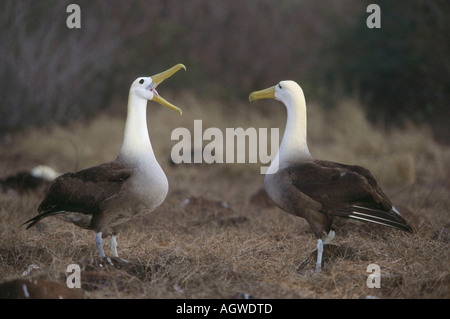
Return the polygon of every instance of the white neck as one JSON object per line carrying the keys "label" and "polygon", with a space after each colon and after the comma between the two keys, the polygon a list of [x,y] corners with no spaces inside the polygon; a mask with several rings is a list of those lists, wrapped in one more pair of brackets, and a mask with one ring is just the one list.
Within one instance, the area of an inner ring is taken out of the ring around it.
{"label": "white neck", "polygon": [[127,162],[137,163],[145,161],[154,160],[156,161],[148,133],[146,115],[147,100],[140,97],[130,92],[128,102],[127,118],[126,120],[123,143],[119,154],[117,158]]}
{"label": "white neck", "polygon": [[[294,97],[290,96],[282,101],[285,105],[287,110],[287,118],[286,127],[278,153],[271,166],[274,165],[273,169],[276,172],[278,168],[282,168],[287,166],[292,163],[310,159],[312,158],[307,145],[307,128],[306,105],[303,93],[295,96]],[[269,172],[271,171],[269,167]]]}

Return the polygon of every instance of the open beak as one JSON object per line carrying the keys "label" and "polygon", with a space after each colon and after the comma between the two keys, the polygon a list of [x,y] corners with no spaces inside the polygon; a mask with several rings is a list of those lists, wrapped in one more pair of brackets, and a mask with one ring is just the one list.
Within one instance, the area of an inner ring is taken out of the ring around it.
{"label": "open beak", "polygon": [[249,95],[249,101],[252,102],[255,100],[262,99],[275,98],[275,90],[276,86],[274,86],[263,90],[257,91],[254,92]]}
{"label": "open beak", "polygon": [[152,92],[154,96],[152,100],[162,105],[166,106],[182,115],[182,113],[181,109],[177,107],[160,96],[156,90],[157,85],[158,85],[181,69],[187,70],[186,69],[186,67],[182,64],[178,64],[165,71],[151,77],[154,85],[148,88],[152,91]]}

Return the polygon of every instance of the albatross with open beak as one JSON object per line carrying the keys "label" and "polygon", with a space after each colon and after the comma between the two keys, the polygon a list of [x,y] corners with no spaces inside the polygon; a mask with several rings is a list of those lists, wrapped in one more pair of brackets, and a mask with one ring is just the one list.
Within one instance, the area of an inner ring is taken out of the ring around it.
{"label": "albatross with open beak", "polygon": [[101,258],[106,257],[102,246],[102,238],[111,235],[111,250],[114,257],[118,257],[117,249],[116,236],[122,225],[137,216],[143,216],[150,213],[163,203],[168,192],[168,181],[154,154],[148,133],[146,115],[147,101],[154,101],[175,111],[181,115],[181,110],[160,96],[156,90],[158,85],[181,69],[186,69],[183,64],[178,64],[166,71],[150,77],[139,77],[132,84],[129,92],[127,116],[122,147],[116,159],[112,161],[74,173],[67,173],[58,177],[53,183],[38,209],[39,214],[23,224],[28,224],[27,229],[49,216],[56,216],[73,223],[83,228],[96,231],[95,241]]}

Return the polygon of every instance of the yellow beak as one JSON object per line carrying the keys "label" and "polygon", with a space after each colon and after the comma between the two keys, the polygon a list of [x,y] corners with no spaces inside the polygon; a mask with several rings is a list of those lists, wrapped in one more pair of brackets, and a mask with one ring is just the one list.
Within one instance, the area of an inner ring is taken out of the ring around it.
{"label": "yellow beak", "polygon": [[153,101],[154,101],[162,105],[166,106],[175,111],[181,115],[182,115],[182,110],[176,106],[169,102],[159,95],[154,94]]}
{"label": "yellow beak", "polygon": [[[165,71],[151,77],[152,78],[152,82],[158,85],[181,69],[187,70],[186,69],[186,67],[182,64],[178,64]],[[153,101],[154,101],[162,105],[166,106],[182,115],[182,113],[181,109],[172,104],[160,96],[155,89],[154,94]]]}
{"label": "yellow beak", "polygon": [[151,77],[153,82],[157,85],[158,85],[181,69],[184,69],[186,72],[186,67],[182,64],[177,64],[171,68],[158,74]]}
{"label": "yellow beak", "polygon": [[274,86],[263,90],[257,91],[254,92],[249,95],[249,101],[252,102],[255,100],[262,99],[275,98],[275,90],[276,86]]}

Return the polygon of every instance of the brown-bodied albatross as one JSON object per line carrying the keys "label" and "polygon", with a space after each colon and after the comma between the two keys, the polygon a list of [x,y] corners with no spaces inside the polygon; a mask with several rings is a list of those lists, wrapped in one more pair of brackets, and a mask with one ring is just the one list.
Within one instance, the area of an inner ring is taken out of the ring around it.
{"label": "brown-bodied albatross", "polygon": [[279,208],[293,215],[305,218],[314,234],[318,238],[316,271],[320,271],[322,259],[323,245],[328,243],[334,238],[335,234],[331,229],[332,222],[334,217],[344,217],[393,227],[408,232],[413,231],[381,189],[370,171],[360,166],[342,164],[329,161],[313,159],[307,145],[307,123],[305,98],[301,88],[295,81],[281,81],[280,83],[267,89],[251,93],[249,97],[250,102],[258,99],[273,98],[285,104],[287,111],[287,121],[285,130],[279,150],[266,175],[264,183],[267,194]]}
{"label": "brown-bodied albatross", "polygon": [[50,216],[56,216],[73,223],[83,228],[93,230],[97,232],[95,239],[101,258],[106,257],[102,246],[102,238],[111,236],[111,250],[114,257],[118,258],[116,236],[121,226],[132,218],[145,215],[151,212],[163,202],[168,192],[168,181],[154,154],[148,133],[146,115],[147,100],[152,100],[177,112],[181,115],[181,110],[161,97],[156,90],[156,86],[181,69],[186,69],[183,64],[179,64],[161,73],[150,77],[139,77],[132,83],[129,93],[127,115],[122,146],[117,158],[113,161],[79,171],[75,173],[67,173],[60,176],[55,180],[38,208],[39,214],[25,222],[28,229],[44,218]]}

